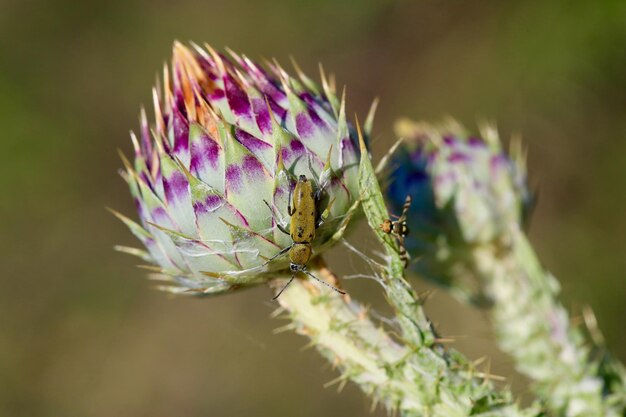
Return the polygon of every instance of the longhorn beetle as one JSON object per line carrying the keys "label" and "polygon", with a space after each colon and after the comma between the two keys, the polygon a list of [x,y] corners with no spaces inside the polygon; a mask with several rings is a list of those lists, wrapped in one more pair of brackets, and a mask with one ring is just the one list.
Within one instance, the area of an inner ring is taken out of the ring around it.
{"label": "longhorn beetle", "polygon": [[[322,225],[325,220],[324,212],[319,214],[319,203],[321,199],[322,189],[318,187],[318,191],[314,192],[311,183],[305,175],[300,175],[295,187],[289,194],[288,213],[291,218],[289,232],[277,221],[277,227],[284,233],[289,235],[293,243],[262,264],[266,265],[276,258],[288,252],[292,274],[291,278],[272,300],[277,299],[293,280],[298,272],[302,272],[337,292],[341,294],[346,293],[315,276],[306,269],[307,264],[312,256],[312,243],[315,238],[315,230]],[[325,212],[328,212],[335,199],[332,199]],[[275,214],[268,202],[264,201],[273,215]]]}
{"label": "longhorn beetle", "polygon": [[406,222],[406,215],[413,199],[408,195],[403,206],[402,212],[395,222],[389,219],[384,220],[379,226],[384,233],[396,235],[399,243],[399,252],[400,258],[404,261],[405,269],[408,265],[409,259],[404,243],[404,239],[409,232]]}

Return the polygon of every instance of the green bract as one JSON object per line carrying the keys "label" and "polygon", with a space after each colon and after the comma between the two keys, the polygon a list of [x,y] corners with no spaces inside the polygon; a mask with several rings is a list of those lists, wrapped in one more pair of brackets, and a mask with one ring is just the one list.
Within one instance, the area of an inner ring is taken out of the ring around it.
{"label": "green bract", "polygon": [[132,137],[134,148],[134,164],[126,161],[123,176],[128,183],[140,216],[140,225],[118,214],[147,248],[147,252],[126,248],[121,249],[141,256],[155,264],[154,272],[172,284],[164,287],[170,291],[211,294],[266,281],[269,272],[285,268],[288,264],[286,257],[278,258],[264,266],[265,261],[291,244],[291,238],[278,229],[276,221],[287,227],[290,219],[287,212],[288,196],[298,175],[305,175],[325,190],[321,210],[333,199],[328,220],[316,233],[313,249],[317,253],[340,237],[355,209],[358,197],[357,170],[359,152],[346,120],[344,102],[338,100],[334,87],[323,75],[321,89],[297,69],[298,79],[290,77],[277,63],[269,63],[267,71],[247,58],[231,52],[229,59],[208,46],[204,49],[195,45],[191,48],[175,43],[171,68],[164,68],[163,88],[153,90],[155,120],[152,126],[142,111],[140,135]]}

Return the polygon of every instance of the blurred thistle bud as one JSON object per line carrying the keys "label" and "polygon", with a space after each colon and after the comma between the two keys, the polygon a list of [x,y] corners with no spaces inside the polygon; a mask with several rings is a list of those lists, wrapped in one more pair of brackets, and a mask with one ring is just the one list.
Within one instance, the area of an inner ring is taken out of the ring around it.
{"label": "blurred thistle bud", "polygon": [[346,120],[344,100],[338,101],[333,81],[323,75],[321,89],[296,67],[297,79],[290,76],[276,63],[267,63],[268,71],[245,57],[229,51],[230,57],[217,53],[208,45],[204,48],[174,43],[171,68],[164,67],[162,88],[157,85],[153,91],[155,121],[149,125],[145,111],[141,111],[139,136],[131,133],[134,150],[134,164],[126,160],[122,175],[129,185],[140,217],[140,225],[117,213],[148,251],[122,247],[118,249],[141,257],[157,266],[150,267],[158,278],[170,282],[164,289],[176,292],[211,294],[260,283],[270,278],[268,273],[288,267],[288,257],[280,257],[264,266],[265,261],[292,244],[291,238],[279,230],[276,223],[289,224],[288,197],[299,175],[304,175],[324,190],[320,209],[329,209],[327,222],[317,230],[313,248],[318,253],[321,246],[328,246],[343,230],[358,197],[357,168],[359,157],[356,140]]}
{"label": "blurred thistle bud", "polygon": [[387,192],[393,210],[398,213],[407,195],[411,195],[412,203],[406,219],[410,233],[406,240],[406,246],[414,261],[412,268],[417,272],[444,285],[450,285],[464,296],[478,301],[482,298],[472,274],[464,274],[469,248],[495,242],[504,243],[511,228],[519,228],[524,222],[531,200],[526,181],[525,156],[518,141],[512,141],[511,152],[507,155],[503,150],[495,127],[484,125],[481,130],[481,137],[470,136],[458,123],[450,120],[438,126],[403,119],[396,123],[396,134],[405,140],[392,158],[389,185]]}

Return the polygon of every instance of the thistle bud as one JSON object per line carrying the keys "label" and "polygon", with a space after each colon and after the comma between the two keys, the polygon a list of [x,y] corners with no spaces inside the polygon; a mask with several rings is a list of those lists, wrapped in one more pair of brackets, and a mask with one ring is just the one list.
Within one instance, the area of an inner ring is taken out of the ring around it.
{"label": "thistle bud", "polygon": [[399,211],[407,195],[411,195],[413,201],[407,216],[408,227],[411,232],[405,241],[408,251],[416,261],[413,268],[424,275],[446,285],[454,284],[455,288],[466,292],[474,285],[471,281],[458,283],[459,269],[463,268],[467,248],[497,241],[506,241],[509,230],[521,227],[530,204],[530,194],[526,186],[526,174],[524,158],[518,147],[513,147],[511,155],[503,151],[497,133],[493,127],[485,126],[480,137],[468,135],[462,127],[453,122],[437,126],[403,120],[397,123],[397,135],[406,138],[394,157],[388,196],[395,212]]}
{"label": "thistle bud", "polygon": [[298,176],[304,175],[324,191],[319,210],[329,209],[328,221],[317,230],[313,248],[318,253],[321,246],[328,244],[349,217],[348,212],[358,197],[357,178],[358,147],[346,121],[344,102],[337,99],[333,84],[324,79],[321,89],[297,68],[298,78],[292,77],[276,63],[268,63],[266,69],[247,58],[231,52],[229,57],[218,53],[209,46],[190,48],[176,42],[171,65],[163,70],[163,86],[153,89],[154,122],[150,123],[142,110],[139,135],[131,134],[134,148],[133,163],[126,161],[122,175],[129,185],[140,219],[139,224],[118,214],[148,250],[121,249],[139,255],[153,264],[158,277],[170,282],[169,291],[210,294],[263,282],[268,272],[284,269],[288,264],[284,256],[266,264],[268,260],[292,243],[291,238],[276,227],[289,225],[288,197]]}

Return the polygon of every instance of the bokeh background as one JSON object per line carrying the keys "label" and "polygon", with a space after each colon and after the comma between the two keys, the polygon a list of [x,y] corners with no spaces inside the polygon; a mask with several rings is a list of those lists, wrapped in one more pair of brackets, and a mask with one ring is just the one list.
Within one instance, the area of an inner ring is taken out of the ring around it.
{"label": "bokeh background", "polygon": [[[626,53],[626,3],[619,1],[341,1],[158,1],[0,0],[0,409],[1,416],[302,416],[369,415],[370,405],[356,388],[348,386],[342,394],[322,386],[336,375],[313,350],[301,351],[307,340],[289,333],[273,334],[282,322],[268,318],[274,308],[266,287],[208,300],[172,298],[153,290],[134,259],[112,251],[113,244],[135,244],[129,232],[104,209],[106,205],[133,216],[132,202],[119,175],[116,147],[129,152],[128,129],[136,128],[139,105],[150,105],[150,89],[157,72],[169,57],[173,39],[208,41],[218,48],[228,46],[254,58],[275,57],[287,65],[291,53],[308,73],[316,75],[318,61],[335,74],[340,84],[347,84],[349,111],[364,115],[373,97],[382,99],[375,128],[374,153],[380,155],[393,142],[392,120],[401,116],[437,121],[449,113],[472,127],[478,117],[496,120],[504,137],[521,131],[529,148],[531,178],[540,193],[530,233],[545,265],[562,281],[564,302],[577,316],[584,304],[594,308],[609,346],[622,360],[626,359],[626,209]],[[462,306],[439,290],[426,306],[443,334],[458,337],[454,346],[473,358],[489,355],[494,373],[509,375],[516,394],[528,396],[526,381],[511,372],[511,360],[496,351],[485,315]],[[380,292],[372,283],[354,280],[346,284],[351,294],[376,303]],[[352,273],[359,266],[335,254],[329,261],[341,273]],[[430,288],[417,278],[413,282],[419,289]]]}

